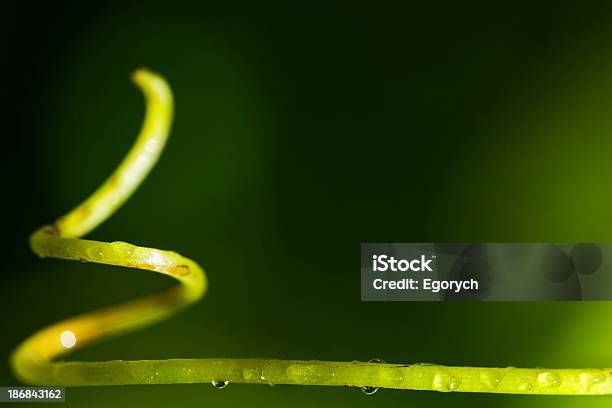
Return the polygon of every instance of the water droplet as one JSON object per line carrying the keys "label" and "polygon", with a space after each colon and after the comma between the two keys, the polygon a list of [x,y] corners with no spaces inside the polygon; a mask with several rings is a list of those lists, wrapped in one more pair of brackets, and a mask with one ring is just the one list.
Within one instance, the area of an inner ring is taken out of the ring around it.
{"label": "water droplet", "polygon": [[148,255],[146,259],[146,263],[150,264],[151,266],[158,267],[162,267],[167,266],[167,260],[163,253],[159,251],[155,250],[148,251]]}
{"label": "water droplet", "polygon": [[480,373],[480,377],[481,381],[489,388],[494,389],[498,387],[502,380],[502,375],[498,371],[492,370],[486,370]]}
{"label": "water droplet", "polygon": [[259,377],[259,371],[255,368],[247,368],[243,370],[243,378],[247,381],[252,381]]}
{"label": "water droplet", "polygon": [[[297,363],[290,366],[285,370],[285,374],[292,380],[299,383],[316,384],[326,383],[331,376],[331,371],[317,364]],[[261,372],[261,381],[265,380],[265,376]]]}
{"label": "water droplet", "polygon": [[120,258],[128,257],[132,255],[134,250],[134,245],[129,244],[129,243],[118,241],[110,243],[115,257],[122,257]]}
{"label": "water droplet", "polygon": [[418,362],[420,363],[416,363],[412,365],[423,366],[433,366],[437,364],[424,362]]}
{"label": "water droplet", "polygon": [[[375,393],[379,390],[379,387],[369,386],[363,386],[361,391],[367,395],[371,395]],[[375,358],[368,360],[368,363],[379,363],[384,364],[385,362],[383,359]]]}
{"label": "water droplet", "polygon": [[76,248],[72,245],[69,244],[65,246],[65,252],[67,257],[70,258],[75,258],[76,256]]}
{"label": "water droplet", "polygon": [[148,152],[155,152],[158,148],[158,141],[153,139],[149,140],[148,140],[145,145],[145,150]]}
{"label": "water droplet", "polygon": [[432,387],[435,389],[440,390],[444,388],[447,382],[447,375],[439,373],[436,373],[434,377],[432,383]]}
{"label": "water droplet", "polygon": [[144,167],[148,164],[149,160],[149,158],[148,156],[144,154],[141,154],[137,156],[136,161],[136,165],[142,168],[143,167]]}
{"label": "water droplet", "polygon": [[597,384],[604,382],[606,378],[606,375],[604,374],[597,374],[599,375],[594,376],[593,381],[596,385]]}
{"label": "water droplet", "polygon": [[537,379],[540,385],[546,387],[556,387],[560,385],[561,381],[561,379],[559,375],[553,372],[549,371],[542,373],[538,375]]}
{"label": "water droplet", "polygon": [[213,386],[218,389],[222,389],[226,387],[229,383],[229,381],[223,380],[213,380],[212,383]]}
{"label": "water droplet", "polygon": [[103,259],[104,255],[104,251],[102,247],[98,246],[92,246],[87,249],[87,254],[89,258],[93,261],[100,261]]}
{"label": "water droplet", "polygon": [[461,381],[457,378],[456,377],[452,377],[449,382],[447,386],[447,388],[449,391],[453,391],[457,390],[459,386]]}
{"label": "water droplet", "polygon": [[530,382],[523,382],[519,387],[520,390],[523,391],[529,391],[533,389],[533,384]]}
{"label": "water droplet", "polygon": [[432,386],[435,390],[439,391],[444,392],[454,391],[458,389],[461,383],[461,379],[457,377],[452,376],[445,372],[439,372],[435,374],[433,379]]}
{"label": "water droplet", "polygon": [[367,395],[371,395],[377,392],[380,389],[377,387],[365,386],[363,387],[362,388],[362,392],[366,394]]}
{"label": "water droplet", "polygon": [[593,374],[592,374],[588,372],[584,372],[579,374],[579,378],[581,386],[584,391],[589,391],[592,387],[594,384],[595,380]]}

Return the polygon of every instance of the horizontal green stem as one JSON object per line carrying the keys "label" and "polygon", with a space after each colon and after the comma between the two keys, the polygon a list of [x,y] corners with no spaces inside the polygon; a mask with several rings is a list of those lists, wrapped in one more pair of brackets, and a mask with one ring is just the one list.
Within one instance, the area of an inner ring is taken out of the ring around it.
{"label": "horizontal green stem", "polygon": [[414,390],[430,390],[444,392],[476,392],[566,395],[597,394],[609,394],[612,388],[612,371],[600,369],[560,369],[556,370],[542,369],[459,367],[414,364],[410,365],[373,363],[255,359],[177,359],[153,361],[114,361],[90,363],[84,362],[57,363],[52,377],[48,378],[49,383],[60,382],[65,385],[165,384],[222,381],[238,383],[373,387]]}

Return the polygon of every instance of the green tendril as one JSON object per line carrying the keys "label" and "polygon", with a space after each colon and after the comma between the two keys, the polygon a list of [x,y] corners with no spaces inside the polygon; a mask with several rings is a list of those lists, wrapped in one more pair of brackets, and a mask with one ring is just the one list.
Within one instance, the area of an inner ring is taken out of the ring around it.
{"label": "green tendril", "polygon": [[43,385],[76,386],[139,384],[210,383],[221,389],[229,383],[317,385],[362,387],[368,395],[380,388],[450,392],[470,392],[524,394],[589,395],[612,394],[612,369],[554,369],[459,367],[417,364],[388,364],[381,361],[361,362],[344,362],[256,359],[185,359],[90,362],[66,362],[57,360],[71,352],[92,342],[158,322],[200,299],[207,287],[204,271],[193,261],[174,252],[137,246],[122,242],[109,243],[79,239],[103,222],[124,203],[137,188],[157,161],[168,137],[173,115],[173,97],[167,82],[157,74],[141,67],[132,72],[132,79],[144,94],[146,102],[146,116],[138,138],[127,156],[111,176],[87,199],[75,209],[52,224],[33,233],[30,239],[31,248],[38,256],[90,262],[149,270],[174,277],[180,284],[163,292],[122,304],[70,318],[38,331],[18,346],[10,360],[16,376],[25,382]]}

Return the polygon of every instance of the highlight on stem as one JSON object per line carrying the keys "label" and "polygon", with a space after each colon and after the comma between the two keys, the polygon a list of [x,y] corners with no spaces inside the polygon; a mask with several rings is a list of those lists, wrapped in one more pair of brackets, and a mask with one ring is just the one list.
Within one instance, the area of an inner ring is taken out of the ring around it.
{"label": "highlight on stem", "polygon": [[93,342],[158,322],[200,299],[207,289],[206,274],[197,263],[172,251],[138,246],[119,241],[110,243],[81,239],[112,215],[134,192],[158,160],[167,140],[173,116],[173,97],[169,85],[159,74],[144,68],[136,68],[130,76],[144,94],[146,105],[144,123],[133,147],[111,176],[87,199],[66,215],[34,232],[30,239],[31,249],[39,256],[143,269],[171,276],[178,281],[177,285],[163,292],[96,311],[81,314],[39,330],[18,346],[11,356],[11,364],[16,377],[27,383],[43,385],[78,386],[141,384],[211,383],[218,388],[224,388],[229,383],[282,384],[361,387],[366,394],[372,394],[380,388],[450,392],[475,392],[521,394],[591,395],[612,394],[612,368],[568,369],[460,367],[426,364],[389,364],[379,360],[344,362],[264,359],[228,359],[222,358],[84,362],[60,360],[71,352]]}

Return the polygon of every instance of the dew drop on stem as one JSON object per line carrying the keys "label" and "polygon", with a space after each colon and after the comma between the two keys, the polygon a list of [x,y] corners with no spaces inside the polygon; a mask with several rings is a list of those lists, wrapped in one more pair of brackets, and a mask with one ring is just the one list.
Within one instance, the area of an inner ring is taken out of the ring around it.
{"label": "dew drop on stem", "polygon": [[212,383],[213,386],[218,389],[222,389],[226,387],[229,383],[229,381],[223,380],[213,380]]}
{"label": "dew drop on stem", "polygon": [[362,387],[362,392],[367,395],[371,395],[377,392],[379,388],[377,387],[366,386]]}
{"label": "dew drop on stem", "polygon": [[[375,393],[379,390],[379,387],[367,386],[363,386],[362,388],[362,392],[367,395],[371,395]],[[386,362],[383,360],[378,358],[375,358],[368,360],[368,363],[380,363],[384,364]]]}

